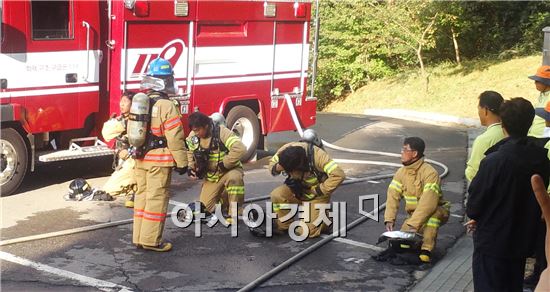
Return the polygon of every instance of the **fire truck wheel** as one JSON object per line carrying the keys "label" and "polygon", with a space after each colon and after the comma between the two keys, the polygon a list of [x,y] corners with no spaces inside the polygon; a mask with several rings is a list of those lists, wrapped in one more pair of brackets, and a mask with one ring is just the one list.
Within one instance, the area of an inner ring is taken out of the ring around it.
{"label": "fire truck wheel", "polygon": [[27,147],[23,139],[16,130],[9,128],[3,128],[0,137],[0,185],[2,192],[1,191],[2,196],[10,195],[15,192],[22,182],[27,171],[28,161],[28,154]]}
{"label": "fire truck wheel", "polygon": [[260,127],[258,118],[254,111],[245,106],[234,106],[229,112],[227,116],[227,127],[237,133],[240,137],[247,150],[241,161],[245,162],[248,161],[254,157],[258,145],[260,134]]}

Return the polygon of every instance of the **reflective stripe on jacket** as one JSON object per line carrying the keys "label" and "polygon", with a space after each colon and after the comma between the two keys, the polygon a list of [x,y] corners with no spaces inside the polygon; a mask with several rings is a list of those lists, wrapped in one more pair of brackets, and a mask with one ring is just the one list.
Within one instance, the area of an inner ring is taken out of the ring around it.
{"label": "reflective stripe on jacket", "polygon": [[[223,173],[218,168],[218,164],[222,161],[225,168],[229,170],[238,167],[242,168],[242,163],[239,161],[246,152],[246,147],[235,133],[221,124],[219,127],[220,143],[223,143],[228,152],[221,151],[221,146],[215,149],[210,149],[209,154],[208,172],[205,179],[212,182],[218,182]],[[195,163],[193,155],[193,151],[197,149],[200,146],[193,143],[191,138],[196,135],[192,130],[186,140],[190,148],[187,157],[191,168],[195,168]],[[199,139],[199,144],[202,149],[207,149],[212,145],[210,145],[212,137],[201,139]]]}
{"label": "reflective stripe on jacket", "polygon": [[[345,178],[345,173],[332,159],[324,150],[314,145],[314,157],[315,167],[319,173],[324,173],[328,176],[323,182],[319,182],[315,174],[309,171],[305,172],[299,171],[295,171],[290,174],[293,178],[302,180],[305,187],[309,188],[309,196],[316,196],[331,195],[334,190],[342,183]],[[279,154],[288,147],[293,146],[297,146],[302,147],[308,151],[309,144],[306,142],[293,142],[283,145],[272,158],[270,161],[268,168],[270,172],[274,169],[275,164],[279,162]]]}
{"label": "reflective stripe on jacket", "polygon": [[[407,224],[418,230],[427,223],[430,217],[435,211],[437,207],[443,205],[448,206],[448,203],[443,200],[440,184],[440,177],[435,169],[421,158],[417,161],[410,165],[402,167],[397,171],[389,185],[387,193],[387,203],[384,217],[385,222],[395,222],[400,200],[404,198],[406,203],[405,208],[410,217],[407,221]],[[430,223],[435,224],[435,222]]]}
{"label": "reflective stripe on jacket", "polygon": [[[187,156],[183,126],[180,113],[173,102],[167,99],[159,99],[152,105],[150,126],[151,134],[160,137],[165,137],[167,142],[167,147],[149,150],[142,159],[137,159],[136,163],[145,166],[176,167],[184,167],[188,165]],[[149,93],[149,97],[153,98],[155,93]]]}

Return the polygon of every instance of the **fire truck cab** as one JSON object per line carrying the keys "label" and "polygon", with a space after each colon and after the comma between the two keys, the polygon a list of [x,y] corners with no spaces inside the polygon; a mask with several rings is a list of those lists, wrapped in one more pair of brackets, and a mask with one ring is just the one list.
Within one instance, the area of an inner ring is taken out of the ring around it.
{"label": "fire truck cab", "polygon": [[252,159],[257,148],[262,148],[265,134],[295,129],[283,96],[290,95],[303,127],[314,125],[316,117],[316,100],[311,89],[308,96],[306,86],[309,69],[310,34],[312,2],[299,0],[247,1],[158,0],[118,0],[96,1],[74,0],[39,1],[0,0],[0,121],[0,184],[2,195],[14,193],[28,171],[34,171],[36,161],[46,162],[113,154],[111,150],[98,138],[102,125],[112,113],[118,113],[121,93],[128,90],[139,91],[140,82],[152,60],[159,56],[171,61],[179,90],[172,98],[178,103],[185,126],[188,113],[200,111],[206,114],[220,111],[226,118],[228,126],[238,132],[248,149],[246,160]]}

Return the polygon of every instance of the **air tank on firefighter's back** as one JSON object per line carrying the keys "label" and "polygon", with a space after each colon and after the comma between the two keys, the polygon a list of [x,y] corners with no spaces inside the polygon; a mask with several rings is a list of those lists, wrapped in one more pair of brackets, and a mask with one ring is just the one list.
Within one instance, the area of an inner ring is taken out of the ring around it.
{"label": "air tank on firefighter's back", "polygon": [[148,125],[150,119],[149,114],[149,98],[146,94],[142,93],[138,93],[133,97],[130,112],[128,123],[127,132],[130,145],[137,147],[141,147],[145,143]]}

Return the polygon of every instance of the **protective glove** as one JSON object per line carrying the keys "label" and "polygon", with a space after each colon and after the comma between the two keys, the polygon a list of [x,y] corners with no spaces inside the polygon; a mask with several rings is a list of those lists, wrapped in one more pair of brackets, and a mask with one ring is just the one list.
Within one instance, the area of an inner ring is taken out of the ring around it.
{"label": "protective glove", "polygon": [[304,186],[303,186],[301,181],[299,180],[294,179],[290,177],[287,177],[284,182],[284,184],[288,186],[297,198],[298,197],[302,197],[304,192]]}
{"label": "protective glove", "polygon": [[178,173],[179,175],[183,175],[187,173],[188,171],[188,167],[186,166],[184,167],[174,167],[174,171]]}

